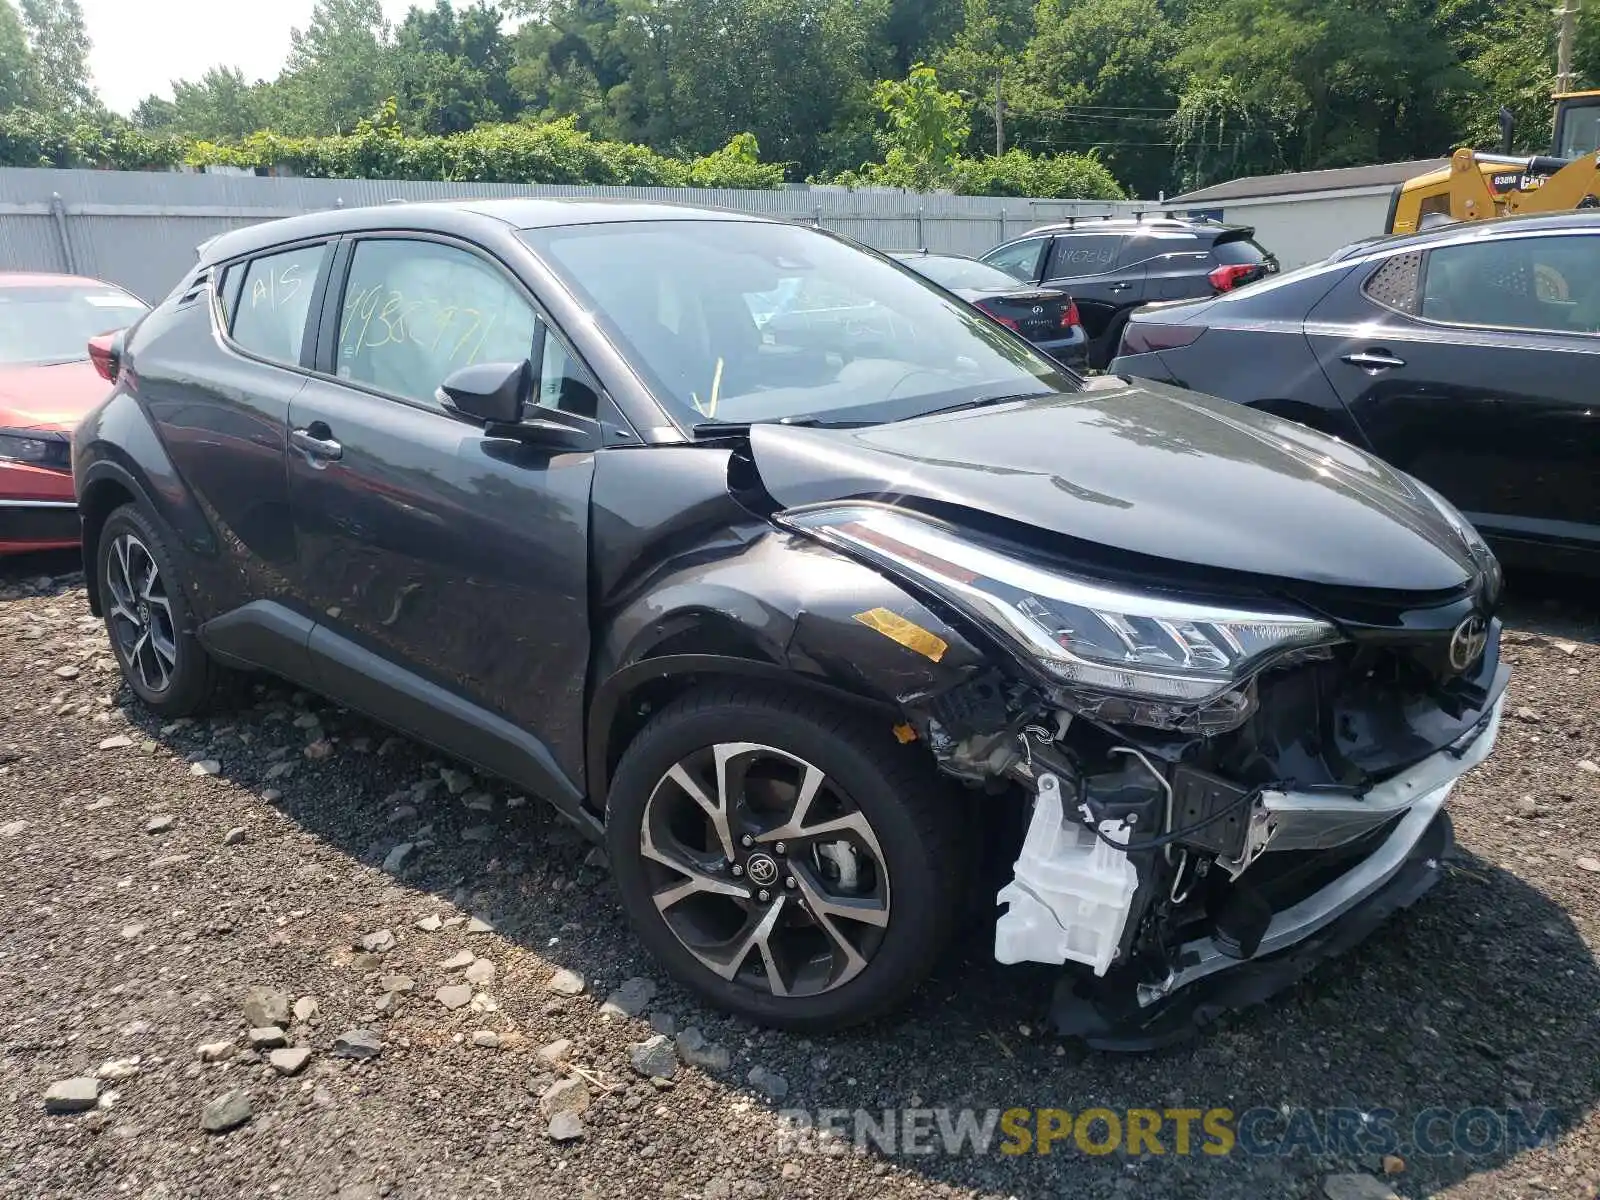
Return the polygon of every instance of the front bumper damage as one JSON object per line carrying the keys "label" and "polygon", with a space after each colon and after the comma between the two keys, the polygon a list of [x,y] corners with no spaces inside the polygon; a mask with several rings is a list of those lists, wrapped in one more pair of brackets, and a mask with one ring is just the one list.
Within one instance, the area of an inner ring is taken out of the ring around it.
{"label": "front bumper damage", "polygon": [[[1058,1031],[1107,1049],[1148,1050],[1186,1037],[1221,1012],[1263,1000],[1366,936],[1392,913],[1412,903],[1438,879],[1452,839],[1446,804],[1460,777],[1489,757],[1499,732],[1509,670],[1499,662],[1497,624],[1481,662],[1463,676],[1447,677],[1420,667],[1413,648],[1363,651],[1338,661],[1307,662],[1260,681],[1255,714],[1244,727],[1219,735],[1151,737],[1058,709],[1053,720],[1033,715],[1018,735],[1019,755],[986,739],[944,740],[946,770],[1004,772],[1032,798],[1012,877],[997,893],[996,959],[1064,965],[1050,1015]],[[943,729],[936,716],[930,732],[936,744]]]}

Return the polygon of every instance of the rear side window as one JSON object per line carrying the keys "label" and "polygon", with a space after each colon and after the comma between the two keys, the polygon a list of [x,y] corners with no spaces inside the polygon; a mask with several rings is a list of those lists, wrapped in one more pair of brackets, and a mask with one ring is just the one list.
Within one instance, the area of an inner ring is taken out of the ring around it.
{"label": "rear side window", "polygon": [[[290,364],[299,364],[312,293],[328,247],[324,244],[308,246],[256,259],[243,269],[242,283],[233,302],[236,310],[231,313],[231,338],[240,348],[270,360]],[[223,283],[230,285],[241,267],[232,267]]]}
{"label": "rear side window", "polygon": [[1367,280],[1363,286],[1363,291],[1370,300],[1384,307],[1409,315],[1417,313],[1418,293],[1423,256],[1421,252],[1413,252],[1394,256],[1383,263]]}
{"label": "rear side window", "polygon": [[1033,282],[1039,280],[1040,258],[1050,239],[1042,238],[1030,238],[991,252],[981,260],[1017,280],[1024,282]]}
{"label": "rear side window", "polygon": [[1560,332],[1600,333],[1600,235],[1505,238],[1442,247],[1427,254],[1420,315],[1432,320],[1454,324]]}
{"label": "rear side window", "polygon": [[1116,263],[1124,238],[1116,234],[1076,233],[1057,236],[1046,278],[1066,278],[1102,274],[1112,269]]}
{"label": "rear side window", "polygon": [[455,370],[478,363],[526,361],[532,353],[537,324],[534,308],[496,267],[468,250],[438,243],[395,238],[362,241],[356,247],[344,295],[338,336],[337,375],[398,396],[434,405],[437,387]]}

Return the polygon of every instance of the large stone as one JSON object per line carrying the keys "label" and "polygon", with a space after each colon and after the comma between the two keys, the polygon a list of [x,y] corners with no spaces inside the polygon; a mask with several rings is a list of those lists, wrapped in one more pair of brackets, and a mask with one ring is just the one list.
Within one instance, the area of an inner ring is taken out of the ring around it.
{"label": "large stone", "polygon": [[464,977],[470,983],[480,986],[487,986],[494,982],[496,974],[495,964],[491,960],[481,958],[476,960],[466,968]]}
{"label": "large stone", "polygon": [[1370,1175],[1358,1174],[1339,1174],[1327,1176],[1323,1181],[1323,1192],[1327,1200],[1400,1200],[1395,1192],[1384,1182]]}
{"label": "large stone", "polygon": [[469,984],[443,986],[435,992],[435,1000],[450,1011],[455,1011],[468,1005],[472,1001],[473,989]]}
{"label": "large stone", "polygon": [[234,1090],[208,1102],[202,1107],[201,1124],[205,1131],[218,1134],[227,1132],[243,1124],[251,1118],[252,1110],[248,1095],[241,1090]]}
{"label": "large stone", "polygon": [[544,1062],[555,1067],[562,1067],[571,1055],[572,1045],[571,1039],[559,1039],[538,1049],[537,1056]]}
{"label": "large stone", "polygon": [[448,971],[461,970],[469,966],[475,961],[476,957],[471,951],[464,950],[459,952],[441,964],[441,969]]}
{"label": "large stone", "polygon": [[567,969],[560,969],[547,981],[546,988],[558,994],[568,996],[576,996],[583,992],[585,985],[583,977],[577,972]]}
{"label": "large stone", "polygon": [[310,1059],[312,1051],[308,1047],[278,1048],[269,1053],[268,1060],[271,1067],[281,1075],[294,1076],[302,1070]]}
{"label": "large stone", "polygon": [[98,1082],[92,1077],[83,1076],[64,1080],[51,1084],[44,1094],[44,1106],[47,1113],[56,1114],[69,1114],[95,1108],[98,1098]]}
{"label": "large stone", "polygon": [[378,931],[364,935],[359,942],[359,948],[367,953],[382,954],[394,949],[396,940],[391,930],[383,929]]}
{"label": "large stone", "polygon": [[276,1026],[265,1026],[257,1028],[252,1028],[249,1032],[249,1041],[251,1048],[259,1051],[277,1048],[286,1045],[287,1038],[283,1029]]}
{"label": "large stone", "polygon": [[382,1040],[370,1030],[357,1028],[347,1031],[336,1038],[332,1051],[335,1056],[359,1060],[370,1059],[378,1056],[383,1050]]}
{"label": "large stone", "polygon": [[648,978],[634,977],[623,982],[607,999],[600,1010],[604,1014],[637,1017],[644,1013],[657,992],[656,984]]}
{"label": "large stone", "polygon": [[574,1112],[564,1111],[555,1114],[551,1119],[547,1128],[547,1134],[552,1141],[559,1143],[565,1143],[581,1139],[584,1135],[584,1127],[581,1117]]}
{"label": "large stone", "polygon": [[547,1117],[565,1111],[581,1114],[589,1109],[591,1102],[591,1094],[585,1081],[579,1077],[559,1080],[543,1093],[539,1101],[540,1111]]}
{"label": "large stone", "polygon": [[250,988],[244,997],[242,1008],[244,1015],[251,1027],[285,1026],[289,1023],[292,1012],[292,999],[287,993],[263,986]]}
{"label": "large stone", "polygon": [[709,1042],[698,1028],[691,1027],[678,1034],[676,1041],[677,1049],[685,1062],[702,1070],[721,1071],[728,1069],[731,1060],[728,1050],[719,1044]]}
{"label": "large stone", "polygon": [[676,1073],[678,1062],[672,1041],[663,1035],[656,1035],[645,1041],[630,1046],[630,1063],[635,1071],[644,1076],[652,1078],[672,1078]]}

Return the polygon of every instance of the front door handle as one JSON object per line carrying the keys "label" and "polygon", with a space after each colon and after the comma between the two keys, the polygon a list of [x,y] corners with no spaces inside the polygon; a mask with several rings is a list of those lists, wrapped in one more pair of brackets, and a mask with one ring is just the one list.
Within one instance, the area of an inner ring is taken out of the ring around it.
{"label": "front door handle", "polygon": [[292,445],[306,454],[311,458],[326,461],[335,461],[342,458],[343,449],[341,444],[330,436],[317,436],[329,432],[326,426],[318,424],[308,429],[295,429],[291,431],[290,440]]}
{"label": "front door handle", "polygon": [[1376,349],[1368,351],[1344,355],[1342,361],[1373,372],[1406,366],[1405,361],[1391,354],[1387,350]]}

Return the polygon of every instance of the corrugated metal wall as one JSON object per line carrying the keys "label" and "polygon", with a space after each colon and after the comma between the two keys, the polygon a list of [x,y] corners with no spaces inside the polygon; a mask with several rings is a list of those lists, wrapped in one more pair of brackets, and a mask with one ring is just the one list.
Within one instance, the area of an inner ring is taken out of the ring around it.
{"label": "corrugated metal wall", "polygon": [[976,254],[1031,227],[1071,215],[1092,216],[1153,205],[806,189],[757,192],[721,190],[271,178],[244,175],[114,172],[0,168],[0,270],[72,271],[113,281],[152,301],[164,296],[194,259],[196,246],[213,235],[264,220],[335,207],[380,204],[392,200],[430,200],[504,196],[602,196],[689,204],[814,222],[881,249],[926,249]]}

